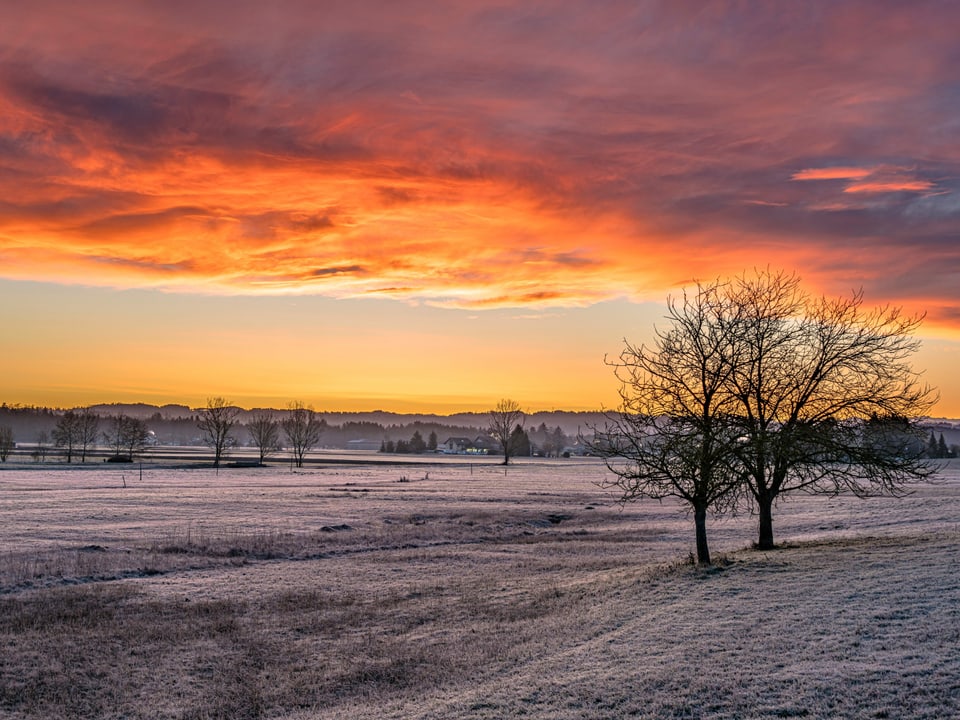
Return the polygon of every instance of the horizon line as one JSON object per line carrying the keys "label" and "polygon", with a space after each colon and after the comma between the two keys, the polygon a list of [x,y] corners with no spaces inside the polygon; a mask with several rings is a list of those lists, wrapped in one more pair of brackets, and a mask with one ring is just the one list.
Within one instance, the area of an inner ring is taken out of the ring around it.
{"label": "horizon line", "polygon": [[[199,412],[205,409],[203,405],[195,406],[181,402],[165,402],[160,404],[143,401],[127,401],[97,402],[74,405],[50,405],[31,403],[0,401],[0,408],[36,410],[67,411],[109,406],[142,406],[160,409],[173,406],[185,408],[191,412]],[[409,416],[417,415],[443,417],[450,417],[458,415],[479,415],[488,414],[493,408],[492,404],[489,409],[465,409],[448,412],[428,410],[413,411],[378,408],[368,410],[362,409],[317,409],[308,404],[307,407],[318,414],[341,414],[345,415],[382,414]],[[571,414],[594,413],[604,414],[613,410],[604,408],[582,409],[556,408],[523,410],[524,415],[533,415],[547,413],[567,413]],[[252,406],[248,407],[230,402],[229,407],[245,412],[266,411],[282,412],[290,409],[286,407],[260,406]]]}

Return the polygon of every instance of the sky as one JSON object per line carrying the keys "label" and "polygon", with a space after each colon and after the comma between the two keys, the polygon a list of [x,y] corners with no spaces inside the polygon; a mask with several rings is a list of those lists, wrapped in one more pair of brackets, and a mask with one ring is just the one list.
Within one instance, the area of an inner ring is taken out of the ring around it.
{"label": "sky", "polygon": [[960,4],[952,2],[484,2],[250,1],[64,2],[37,0],[4,9],[0,50],[0,401],[63,406],[133,401],[198,405],[220,395],[245,407],[280,406],[297,399],[323,409],[448,413],[486,409],[505,396],[530,409],[594,409],[617,405],[617,383],[604,358],[617,356],[625,339],[643,343],[663,320],[665,299],[691,284],[765,267],[797,273],[810,292],[838,297],[862,288],[867,306],[889,304],[926,315],[915,365],[941,394],[936,414],[960,418]]}

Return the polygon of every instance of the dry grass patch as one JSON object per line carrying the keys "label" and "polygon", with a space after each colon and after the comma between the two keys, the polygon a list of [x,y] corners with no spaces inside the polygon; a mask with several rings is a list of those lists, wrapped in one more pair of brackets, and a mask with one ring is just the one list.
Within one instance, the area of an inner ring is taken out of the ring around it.
{"label": "dry grass patch", "polygon": [[0,595],[29,589],[114,580],[201,569],[236,566],[262,560],[309,560],[345,554],[371,553],[422,548],[500,544],[542,544],[575,543],[576,547],[558,551],[581,556],[597,552],[604,543],[636,543],[639,537],[655,543],[660,532],[654,527],[633,532],[609,530],[610,513],[586,513],[577,517],[540,511],[474,511],[460,512],[411,513],[403,515],[387,515],[360,525],[335,523],[310,532],[273,528],[252,529],[211,524],[191,524],[170,526],[153,539],[131,538],[119,545],[89,544],[0,552]]}
{"label": "dry grass patch", "polygon": [[0,643],[17,651],[6,653],[0,667],[0,710],[30,717],[256,718],[272,716],[300,707],[316,710],[411,693],[419,694],[448,685],[455,686],[488,665],[515,662],[543,645],[539,621],[577,613],[576,602],[556,588],[520,592],[498,589],[502,580],[486,577],[429,586],[414,581],[405,589],[364,598],[315,590],[278,592],[254,599],[194,601],[182,599],[156,599],[127,582],[60,588],[0,598]]}
{"label": "dry grass patch", "polygon": [[[449,548],[420,548],[300,561],[270,561],[214,571],[223,579],[246,578],[228,593],[188,594],[190,577],[150,580],[98,583],[18,593],[0,599],[0,715],[29,718],[491,717],[589,718],[600,717],[884,717],[884,713],[933,718],[960,712],[960,583],[949,567],[959,538],[945,536],[807,543],[769,553],[737,552],[721,568],[703,569],[679,561],[626,569],[573,570],[554,557],[534,556],[548,570],[530,571],[533,560],[516,551],[544,551],[544,545],[482,546],[450,554]],[[262,580],[267,571],[294,584]],[[387,572],[390,582],[369,582]]]}

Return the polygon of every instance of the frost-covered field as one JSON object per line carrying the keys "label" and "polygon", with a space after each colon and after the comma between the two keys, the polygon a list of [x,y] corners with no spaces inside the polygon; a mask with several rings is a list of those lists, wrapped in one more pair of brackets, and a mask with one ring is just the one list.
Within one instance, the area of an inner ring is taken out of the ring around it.
{"label": "frost-covered field", "polygon": [[113,466],[9,465],[0,470],[0,717],[230,718],[389,717],[929,717],[960,716],[960,464],[945,468],[941,481],[902,499],[795,497],[780,505],[773,529],[785,548],[768,554],[751,551],[756,522],[749,515],[710,522],[711,550],[725,562],[705,571],[683,563],[692,548],[692,521],[673,505],[645,502],[620,508],[612,494],[597,487],[606,471],[596,459],[520,461],[506,471],[488,460],[455,458],[397,464],[332,462],[381,460],[381,456],[327,457],[331,462],[295,472],[283,464],[263,469],[184,469],[168,466]]}

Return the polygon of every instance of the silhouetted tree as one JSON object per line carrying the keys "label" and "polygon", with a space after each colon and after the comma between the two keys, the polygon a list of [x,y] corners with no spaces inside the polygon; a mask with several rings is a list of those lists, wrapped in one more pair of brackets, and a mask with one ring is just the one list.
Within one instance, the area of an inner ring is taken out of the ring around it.
{"label": "silhouetted tree", "polygon": [[742,487],[742,473],[737,467],[733,448],[738,436],[727,419],[736,404],[727,387],[733,371],[735,338],[730,336],[725,319],[727,309],[718,286],[700,286],[695,294],[686,294],[678,301],[668,297],[667,329],[656,328],[652,347],[626,342],[618,362],[610,362],[620,383],[620,408],[596,434],[592,450],[605,457],[613,478],[608,484],[621,489],[621,503],[645,497],[655,499],[675,498],[690,507],[694,514],[697,561],[701,564],[711,564],[706,528],[707,513],[721,513],[732,508]]}
{"label": "silhouetted tree", "polygon": [[89,408],[85,408],[77,414],[77,443],[81,456],[81,463],[85,462],[87,453],[96,446],[100,417]]}
{"label": "silhouetted tree", "polygon": [[567,444],[567,438],[560,426],[556,426],[552,434],[551,445],[556,456],[559,457]]}
{"label": "silhouetted tree", "polygon": [[259,411],[254,414],[246,426],[254,444],[259,450],[259,464],[263,465],[266,458],[282,449],[280,441],[280,424],[271,412]]}
{"label": "silhouetted tree", "polygon": [[489,425],[488,430],[490,434],[500,445],[504,458],[503,464],[508,465],[510,458],[516,453],[513,444],[513,430],[518,425],[522,426],[525,415],[519,404],[515,401],[510,399],[501,399],[489,413]]}
{"label": "silhouetted tree", "polygon": [[531,443],[529,437],[521,425],[517,424],[511,434],[510,441],[513,456],[518,457],[529,457],[531,454]]}
{"label": "silhouetted tree", "polygon": [[35,462],[45,462],[48,445],[50,441],[50,437],[46,431],[42,431],[38,433],[34,451],[31,454]]}
{"label": "silhouetted tree", "polygon": [[436,431],[431,431],[428,437],[427,446],[427,451],[433,452],[437,450],[438,444],[438,439]]}
{"label": "silhouetted tree", "polygon": [[131,461],[144,452],[150,439],[150,432],[145,421],[139,418],[127,417],[123,421],[122,438],[123,445],[122,450]]}
{"label": "silhouetted tree", "polygon": [[[863,309],[861,292],[835,299],[812,297],[801,290],[796,275],[763,271],[717,288],[724,308],[717,325],[734,343],[727,393],[737,402],[731,413],[739,440],[736,446],[749,491],[759,515],[758,549],[773,548],[772,507],[778,498],[796,491],[836,493],[847,491],[859,496],[881,493],[899,494],[905,483],[928,477],[935,469],[923,459],[923,435],[917,423],[937,399],[908,362],[920,345],[912,336],[923,318],[903,316],[898,308]],[[895,418],[901,435],[912,436],[913,441],[887,447],[863,441],[865,425],[871,417]]]}
{"label": "silhouetted tree", "polygon": [[103,433],[103,439],[105,443],[110,449],[114,457],[118,457],[122,455],[123,449],[125,444],[124,437],[124,430],[125,424],[128,419],[123,413],[109,417],[107,421],[107,428]]}
{"label": "silhouetted tree", "polygon": [[79,444],[80,432],[80,424],[78,415],[74,410],[70,410],[63,413],[58,419],[52,433],[53,441],[55,446],[63,450],[65,457],[67,463],[72,463],[74,454]]}
{"label": "silhouetted tree", "polygon": [[232,435],[232,430],[237,421],[239,410],[221,396],[208,398],[206,406],[200,413],[198,426],[201,431],[204,443],[214,450],[214,464],[218,469],[224,452],[235,445],[235,440]]}
{"label": "silhouetted tree", "polygon": [[945,441],[943,433],[940,433],[938,443],[938,458],[950,458],[950,453]]}
{"label": "silhouetted tree", "polygon": [[549,431],[543,421],[540,425],[527,431],[528,437],[531,443],[531,450],[532,454],[538,454],[549,457],[552,453]]}
{"label": "silhouetted tree", "polygon": [[312,408],[304,405],[301,401],[289,403],[287,416],[281,421],[281,425],[291,447],[295,463],[298,468],[303,466],[304,455],[319,442],[323,427]]}
{"label": "silhouetted tree", "polygon": [[0,427],[0,461],[6,462],[10,453],[15,447],[13,430],[8,426]]}
{"label": "silhouetted tree", "polygon": [[426,449],[426,445],[419,430],[415,430],[409,444],[409,452],[416,454],[420,454],[424,453]]}

